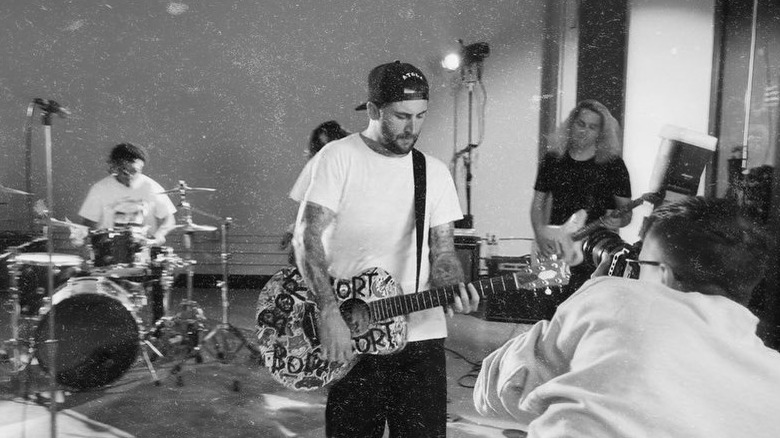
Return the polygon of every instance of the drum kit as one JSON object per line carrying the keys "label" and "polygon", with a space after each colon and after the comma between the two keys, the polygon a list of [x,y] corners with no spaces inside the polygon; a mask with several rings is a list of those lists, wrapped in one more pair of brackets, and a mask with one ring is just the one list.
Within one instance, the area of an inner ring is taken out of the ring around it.
{"label": "drum kit", "polygon": [[[202,345],[218,360],[229,360],[247,343],[241,332],[229,324],[227,314],[228,272],[227,231],[233,219],[208,214],[192,207],[187,199],[188,192],[214,191],[214,189],[188,187],[183,180],[176,188],[161,193],[179,193],[182,220],[172,230],[181,233],[184,253],[182,257],[176,255],[171,247],[152,246],[130,229],[119,228],[87,231],[85,257],[53,252],[46,236],[9,249],[3,257],[8,265],[10,297],[3,306],[10,314],[10,339],[3,342],[5,357],[0,357],[0,362],[5,362],[12,388],[29,395],[31,365],[35,364],[61,387],[77,391],[102,387],[118,380],[142,357],[156,386],[161,384],[152,362],[163,357],[178,361],[171,371],[179,385],[183,384],[180,371],[188,359],[203,363]],[[222,281],[217,284],[222,291],[222,321],[207,334],[205,312],[193,298],[194,259],[192,246],[194,234],[216,232],[218,227],[193,223],[192,212],[202,213],[222,221],[221,234]],[[175,310],[169,306],[175,275],[183,269],[186,273],[186,296]],[[46,222],[53,226],[74,227],[72,223],[49,218]],[[0,186],[0,192],[22,195],[29,193]]]}

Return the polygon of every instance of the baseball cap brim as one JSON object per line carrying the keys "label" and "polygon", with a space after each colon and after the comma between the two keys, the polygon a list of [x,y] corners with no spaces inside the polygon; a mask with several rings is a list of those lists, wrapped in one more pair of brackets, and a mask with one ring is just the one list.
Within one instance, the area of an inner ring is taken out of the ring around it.
{"label": "baseball cap brim", "polygon": [[397,102],[407,100],[428,99],[429,86],[427,80],[421,71],[411,64],[395,61],[390,63],[383,64],[372,69],[368,77],[368,97],[366,103],[359,104],[355,109],[356,111],[367,110],[367,102],[386,103]]}

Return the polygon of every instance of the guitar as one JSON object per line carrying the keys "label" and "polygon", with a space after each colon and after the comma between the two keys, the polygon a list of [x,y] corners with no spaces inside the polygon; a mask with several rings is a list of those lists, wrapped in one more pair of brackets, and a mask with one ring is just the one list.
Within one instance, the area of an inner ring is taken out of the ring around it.
{"label": "guitar", "polygon": [[[319,311],[299,271],[294,267],[286,267],[274,274],[260,292],[257,303],[256,320],[257,349],[261,354],[260,362],[269,370],[274,379],[290,390],[315,390],[345,376],[363,354],[385,355],[394,353],[404,348],[407,338],[406,314],[452,303],[459,290],[458,285],[454,285],[411,294],[404,294],[397,282],[381,268],[370,268],[351,278],[334,280],[333,285],[341,313],[351,332],[354,359],[346,363],[332,362],[320,358],[321,347],[317,332]],[[569,274],[566,267],[559,262],[532,268],[499,277],[479,280],[472,283],[481,297],[489,299],[493,294],[513,291],[518,293],[548,286],[561,286],[568,283]]]}
{"label": "guitar", "polygon": [[[563,225],[549,225],[545,226],[548,236],[552,236],[561,245],[563,262],[570,266],[576,266],[585,261],[581,241],[598,228],[603,227],[603,220],[613,217],[619,217],[632,210],[645,202],[656,203],[662,198],[660,193],[652,192],[645,194],[625,205],[603,216],[598,220],[586,224],[587,218],[587,213],[584,209],[576,211]],[[552,259],[542,255],[534,242],[533,259],[542,263]]]}

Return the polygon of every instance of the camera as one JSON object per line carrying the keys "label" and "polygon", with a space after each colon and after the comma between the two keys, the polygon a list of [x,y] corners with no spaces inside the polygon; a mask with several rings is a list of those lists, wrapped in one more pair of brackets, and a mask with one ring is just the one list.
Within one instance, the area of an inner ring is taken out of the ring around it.
{"label": "camera", "polygon": [[629,265],[626,260],[631,259],[636,259],[641,249],[641,241],[632,245],[622,240],[616,232],[601,228],[592,233],[582,241],[582,246],[585,262],[590,263],[603,275],[628,278],[637,279],[639,275],[639,271],[637,267],[633,265]]}

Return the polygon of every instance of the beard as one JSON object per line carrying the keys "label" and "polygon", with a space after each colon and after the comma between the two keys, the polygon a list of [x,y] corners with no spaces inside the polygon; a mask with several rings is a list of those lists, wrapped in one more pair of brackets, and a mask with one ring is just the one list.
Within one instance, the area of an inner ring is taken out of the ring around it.
{"label": "beard", "polygon": [[382,146],[384,146],[386,150],[396,155],[404,155],[408,154],[416,143],[419,135],[411,134],[403,134],[397,135],[392,132],[384,123],[381,130],[382,136]]}

